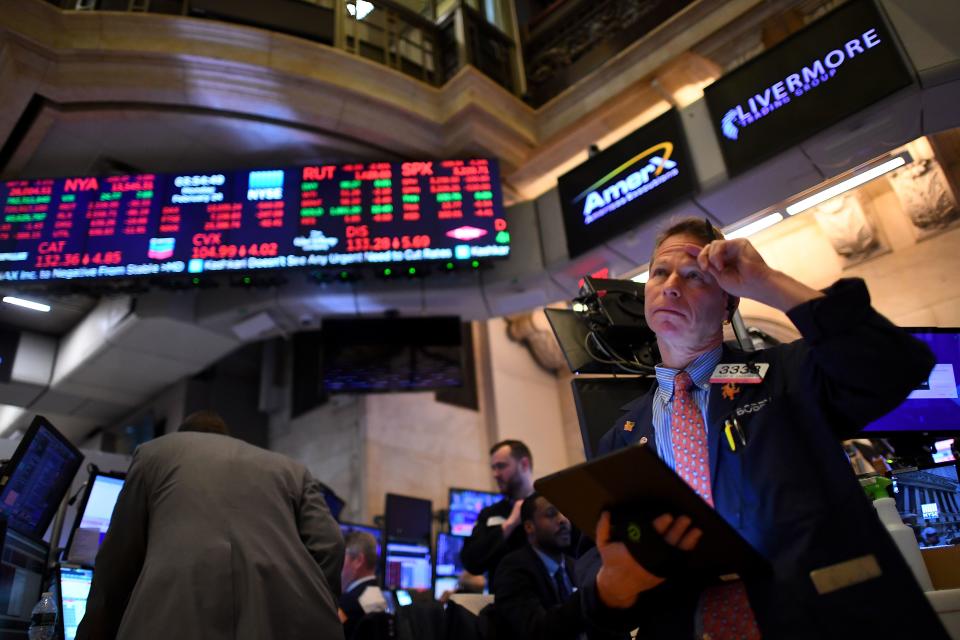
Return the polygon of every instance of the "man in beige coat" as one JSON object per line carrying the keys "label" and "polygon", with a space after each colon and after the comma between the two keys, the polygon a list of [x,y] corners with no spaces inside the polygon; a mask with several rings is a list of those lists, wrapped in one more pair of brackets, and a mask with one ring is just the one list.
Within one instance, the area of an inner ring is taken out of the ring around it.
{"label": "man in beige coat", "polygon": [[77,635],[78,640],[193,640],[343,639],[337,608],[344,549],[339,528],[325,504],[320,485],[300,463],[230,437],[223,419],[209,411],[190,415],[177,433],[163,436],[138,447],[114,512],[111,524],[98,555],[87,610]]}

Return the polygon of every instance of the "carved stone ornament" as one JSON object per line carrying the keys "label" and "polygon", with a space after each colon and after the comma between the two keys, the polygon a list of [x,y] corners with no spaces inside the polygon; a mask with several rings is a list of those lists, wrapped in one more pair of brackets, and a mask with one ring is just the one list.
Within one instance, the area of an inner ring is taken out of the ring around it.
{"label": "carved stone ornament", "polygon": [[864,212],[860,199],[856,194],[846,194],[827,201],[817,207],[814,212],[817,223],[837,253],[845,258],[854,258],[867,255],[879,246],[877,234]]}
{"label": "carved stone ornament", "polygon": [[960,218],[960,210],[938,162],[934,159],[920,159],[908,165],[891,176],[890,182],[904,209],[914,225],[921,230],[930,230],[943,227]]}
{"label": "carved stone ornament", "polygon": [[566,365],[562,351],[557,341],[549,327],[539,326],[536,317],[544,317],[541,311],[535,311],[505,317],[507,325],[507,333],[511,340],[523,344],[540,367],[553,374],[563,369]]}

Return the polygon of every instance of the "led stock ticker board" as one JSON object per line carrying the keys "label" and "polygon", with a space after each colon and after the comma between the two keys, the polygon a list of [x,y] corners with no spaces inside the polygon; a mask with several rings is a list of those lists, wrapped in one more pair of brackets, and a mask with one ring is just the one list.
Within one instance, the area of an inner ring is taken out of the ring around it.
{"label": "led stock ticker board", "polygon": [[608,240],[635,227],[640,223],[693,192],[696,184],[678,112],[670,110],[559,178],[558,185],[569,254],[575,257]]}
{"label": "led stock ticker board", "polygon": [[871,0],[859,0],[843,5],[768,51],[705,88],[704,93],[726,164],[733,173],[738,173],[792,146],[900,89],[911,85],[913,79],[881,14]]}
{"label": "led stock ticker board", "polygon": [[510,236],[504,217],[497,163],[486,158],[420,162],[347,164],[189,175],[153,174],[4,181],[0,186],[0,281],[15,282],[165,275],[190,275],[270,269],[345,267],[360,265],[483,260],[509,256]]}

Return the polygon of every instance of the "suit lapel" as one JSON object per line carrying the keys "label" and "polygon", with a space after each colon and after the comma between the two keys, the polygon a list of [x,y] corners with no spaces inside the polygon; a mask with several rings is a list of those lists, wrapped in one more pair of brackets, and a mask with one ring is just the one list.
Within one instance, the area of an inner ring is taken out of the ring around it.
{"label": "suit lapel", "polygon": [[712,383],[710,387],[708,405],[708,417],[707,430],[709,461],[711,476],[711,487],[716,485],[717,464],[723,428],[723,422],[726,415],[721,406],[721,393],[722,385]]}
{"label": "suit lapel", "polygon": [[[722,443],[724,424],[724,420],[731,415],[734,404],[724,400],[723,395],[723,384],[716,383],[710,385],[707,416],[707,428],[708,444],[711,478],[711,486],[715,486],[717,478],[718,462],[719,453]],[[724,345],[720,363],[737,363],[746,362],[746,355],[742,352],[731,350]]]}
{"label": "suit lapel", "polygon": [[620,425],[620,436],[624,447],[640,443],[654,445],[654,429],[652,417],[652,402],[656,388],[655,384],[649,392],[637,400],[627,405],[630,409],[627,419]]}

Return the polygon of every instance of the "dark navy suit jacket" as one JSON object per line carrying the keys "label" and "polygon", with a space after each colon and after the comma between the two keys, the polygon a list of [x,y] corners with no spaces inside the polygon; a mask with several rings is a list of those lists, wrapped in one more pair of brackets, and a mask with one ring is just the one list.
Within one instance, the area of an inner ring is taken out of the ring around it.
{"label": "dark navy suit jacket", "polygon": [[[751,354],[724,347],[722,363],[769,363],[769,368],[761,384],[737,385],[736,390],[712,384],[708,407],[708,440],[714,502],[718,513],[773,564],[773,577],[745,581],[763,638],[856,638],[871,630],[882,630],[883,637],[948,637],[859,485],[838,442],[898,405],[929,373],[935,361],[928,348],[872,310],[866,288],[861,280],[841,280],[826,291],[827,296],[798,306],[787,313],[804,339]],[[693,638],[696,605],[704,584],[674,579],[640,596],[634,608],[623,610],[606,609],[596,596],[595,575],[601,564],[595,548],[578,563],[584,615],[595,629],[608,631],[640,628],[639,638]],[[602,438],[599,451],[605,453],[639,443],[655,446],[651,412],[656,387],[628,406],[624,417]],[[809,573],[863,556],[874,556],[883,575],[820,596]],[[722,432],[725,418],[737,417],[747,437],[747,447],[732,452]]]}
{"label": "dark navy suit jacket", "polygon": [[[566,601],[560,601],[553,576],[549,575],[543,562],[530,544],[505,556],[499,565],[493,588],[495,596],[495,611],[500,623],[500,640],[514,638],[518,640],[575,640],[584,629],[580,616],[581,605],[578,592],[573,592]],[[573,579],[573,561],[564,555],[564,565],[569,576]]]}

